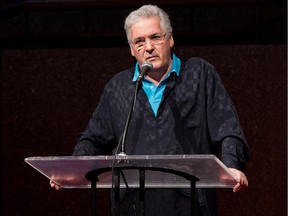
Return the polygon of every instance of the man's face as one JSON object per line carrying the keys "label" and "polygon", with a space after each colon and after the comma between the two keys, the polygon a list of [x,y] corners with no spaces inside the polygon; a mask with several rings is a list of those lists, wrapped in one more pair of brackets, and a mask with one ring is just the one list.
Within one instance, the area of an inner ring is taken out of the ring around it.
{"label": "man's face", "polygon": [[[153,65],[153,72],[158,72],[165,73],[168,69],[171,64],[171,51],[170,51],[174,44],[173,36],[169,36],[160,28],[160,18],[156,16],[142,19],[136,23],[130,28],[130,32],[132,44],[130,44],[130,48],[132,56],[134,56],[140,65],[147,61],[151,62]],[[139,40],[142,45],[138,47]]]}

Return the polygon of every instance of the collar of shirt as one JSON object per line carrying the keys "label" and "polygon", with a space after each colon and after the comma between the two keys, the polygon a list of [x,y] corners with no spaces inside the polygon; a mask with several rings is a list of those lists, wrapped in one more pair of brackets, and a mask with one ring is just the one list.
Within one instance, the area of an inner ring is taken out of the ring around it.
{"label": "collar of shirt", "polygon": [[[155,84],[145,79],[142,81],[143,87],[143,89],[146,94],[148,98],[148,100],[155,116],[157,116],[158,109],[160,105],[164,91],[166,87],[166,81],[169,76],[173,73],[179,76],[180,72],[181,62],[179,58],[177,58],[173,53],[172,58],[172,64],[171,69],[167,75],[161,82],[158,86],[155,86]],[[140,73],[139,65],[140,64],[136,63],[133,80],[134,83],[136,81]]]}
{"label": "collar of shirt", "polygon": [[[180,59],[173,53],[172,56],[172,66],[170,71],[167,75],[165,79],[170,76],[171,73],[174,72],[175,72],[178,77],[180,73],[181,63]],[[132,81],[135,82],[136,82],[137,79],[140,74],[139,63],[137,62],[135,66],[134,75]]]}

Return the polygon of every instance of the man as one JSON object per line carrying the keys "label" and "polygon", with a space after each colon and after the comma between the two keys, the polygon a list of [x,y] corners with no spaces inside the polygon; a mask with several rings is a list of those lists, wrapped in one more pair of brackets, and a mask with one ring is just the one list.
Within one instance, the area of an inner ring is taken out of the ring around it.
{"label": "man", "polygon": [[[245,163],[248,159],[248,148],[233,105],[214,67],[204,60],[199,58],[191,58],[187,60],[180,60],[171,50],[174,44],[171,25],[168,16],[162,9],[152,5],[146,5],[131,13],[125,20],[125,28],[132,56],[137,60],[135,67],[121,72],[114,77],[107,83],[98,105],[92,116],[86,129],[81,135],[72,155],[98,155],[114,149],[121,138],[132,101],[135,89],[135,83],[139,75],[141,66],[145,62],[152,62],[153,70],[149,72],[142,82],[142,88],[139,90],[135,108],[126,138],[125,154],[145,155],[154,154],[162,155],[169,154],[217,154],[221,148],[221,159],[234,175],[237,181],[233,191],[236,192],[248,186],[247,178],[240,170],[244,168]],[[172,189],[151,189],[146,191],[146,215],[182,215],[190,215],[189,193],[184,190]],[[197,189],[197,203],[198,215],[216,215],[216,203],[214,190]],[[138,190],[132,190],[129,194],[124,195],[121,205],[121,215],[133,215],[138,205],[130,201],[137,196]],[[51,182],[51,186],[58,190],[58,186]]]}

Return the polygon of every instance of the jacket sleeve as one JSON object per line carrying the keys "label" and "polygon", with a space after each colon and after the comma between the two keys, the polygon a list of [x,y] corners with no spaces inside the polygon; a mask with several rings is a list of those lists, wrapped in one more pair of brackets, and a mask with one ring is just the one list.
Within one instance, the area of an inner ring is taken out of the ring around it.
{"label": "jacket sleeve", "polygon": [[73,155],[76,156],[84,156],[95,155],[106,154],[112,151],[113,147],[117,144],[116,139],[113,132],[111,120],[110,110],[108,102],[108,95],[107,88],[105,88],[101,97],[98,105],[92,115],[84,132],[80,134],[76,146],[75,144]]}
{"label": "jacket sleeve", "polygon": [[220,145],[221,153],[221,160],[227,167],[234,168],[241,170],[244,168],[246,162],[249,158],[249,152],[247,143],[242,130],[240,124],[235,108],[219,76],[213,66],[207,63],[206,69],[207,73],[206,87],[207,97],[207,112],[208,128],[211,140],[214,145]]}

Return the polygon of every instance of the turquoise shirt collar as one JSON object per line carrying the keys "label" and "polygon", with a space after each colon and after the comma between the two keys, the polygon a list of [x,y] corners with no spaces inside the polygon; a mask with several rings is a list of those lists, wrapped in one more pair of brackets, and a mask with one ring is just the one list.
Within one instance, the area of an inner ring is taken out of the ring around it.
{"label": "turquoise shirt collar", "polygon": [[[170,71],[167,76],[168,76],[173,72],[175,72],[178,77],[180,73],[181,62],[179,58],[173,53],[172,58],[172,66]],[[135,82],[136,82],[137,79],[140,73],[139,65],[138,61],[135,66],[134,75],[132,81]]]}

